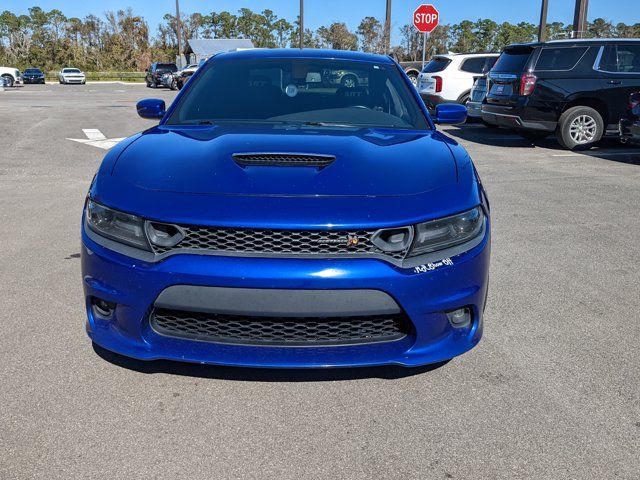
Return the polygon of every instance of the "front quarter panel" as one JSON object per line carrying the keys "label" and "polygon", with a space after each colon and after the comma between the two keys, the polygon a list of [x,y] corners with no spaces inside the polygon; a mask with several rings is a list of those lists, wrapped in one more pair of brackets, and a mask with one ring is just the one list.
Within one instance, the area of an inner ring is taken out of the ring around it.
{"label": "front quarter panel", "polygon": [[122,153],[132,144],[139,138],[141,137],[142,133],[138,133],[123,140],[113,147],[105,156],[98,170],[98,174],[111,175],[116,162]]}

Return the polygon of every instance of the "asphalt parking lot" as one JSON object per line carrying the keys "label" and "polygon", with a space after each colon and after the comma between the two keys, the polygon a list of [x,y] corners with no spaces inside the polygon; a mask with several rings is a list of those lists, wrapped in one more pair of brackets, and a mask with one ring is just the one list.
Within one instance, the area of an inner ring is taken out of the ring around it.
{"label": "asphalt parking lot", "polygon": [[262,478],[579,479],[638,479],[640,470],[640,372],[638,307],[640,303],[640,148],[622,147],[612,140],[587,153],[562,151],[552,137],[535,145],[504,130],[491,131],[479,125],[446,128],[446,132],[469,149],[491,198],[493,218],[491,282],[483,340],[476,349],[437,368],[306,371],[249,370],[160,363],[138,363],[94,349],[85,334],[79,258],[81,209],[88,185],[104,153],[117,140],[153,125],[135,115],[135,101],[150,96],[171,100],[176,93],[163,89],[153,91],[139,85],[108,84],[66,85],[28,85],[0,93],[0,285],[0,479]]}

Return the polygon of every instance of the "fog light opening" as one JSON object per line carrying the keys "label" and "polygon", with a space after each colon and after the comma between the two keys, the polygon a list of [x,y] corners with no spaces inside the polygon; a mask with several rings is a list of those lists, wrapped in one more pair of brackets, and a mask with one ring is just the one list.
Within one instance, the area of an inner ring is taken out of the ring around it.
{"label": "fog light opening", "polygon": [[102,319],[109,319],[113,316],[116,306],[115,302],[111,302],[95,297],[91,297],[91,304],[94,315],[95,316]]}
{"label": "fog light opening", "polygon": [[453,327],[457,328],[461,328],[466,327],[470,325],[472,320],[472,315],[470,307],[464,307],[452,311],[446,312],[449,321]]}

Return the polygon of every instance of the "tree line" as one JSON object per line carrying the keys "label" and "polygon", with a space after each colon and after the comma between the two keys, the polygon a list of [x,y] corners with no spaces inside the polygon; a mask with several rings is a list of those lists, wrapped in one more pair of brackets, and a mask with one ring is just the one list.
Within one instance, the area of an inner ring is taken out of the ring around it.
{"label": "tree line", "polygon": [[[31,7],[28,15],[18,15],[6,10],[0,14],[0,65],[24,68],[34,66],[47,70],[56,70],[65,66],[74,66],[89,71],[142,71],[153,61],[173,61],[177,54],[177,23],[175,15],[166,13],[161,22],[153,32],[143,17],[135,14],[131,8],[103,13],[102,18],[92,14],[82,18],[68,17],[58,9],[46,11],[39,7]],[[182,46],[190,38],[250,38],[256,47],[298,47],[299,21],[290,22],[268,9],[258,12],[243,7],[235,14],[227,11],[181,15]],[[428,38],[427,53],[498,51],[510,43],[536,41],[537,26],[527,22],[499,24],[489,18],[475,21],[465,20],[456,24],[440,25]],[[306,47],[383,52],[383,24],[376,17],[366,16],[353,32],[345,23],[337,22],[314,30],[304,29],[304,41]],[[390,48],[398,60],[416,60],[422,57],[422,34],[418,33],[410,23],[399,27],[399,43]],[[586,37],[640,37],[640,23],[629,25],[622,23],[615,24],[599,17],[589,24]],[[571,26],[557,21],[547,26],[548,39],[568,38],[571,34]]]}

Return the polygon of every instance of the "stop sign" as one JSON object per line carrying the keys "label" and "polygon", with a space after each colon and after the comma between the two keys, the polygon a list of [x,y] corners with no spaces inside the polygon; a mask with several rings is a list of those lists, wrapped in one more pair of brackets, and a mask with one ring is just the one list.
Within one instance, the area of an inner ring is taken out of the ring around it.
{"label": "stop sign", "polygon": [[422,4],[414,11],[413,20],[414,25],[418,31],[425,33],[430,33],[438,26],[439,20],[439,13],[433,5],[429,4]]}

